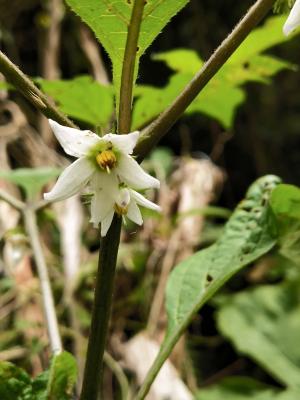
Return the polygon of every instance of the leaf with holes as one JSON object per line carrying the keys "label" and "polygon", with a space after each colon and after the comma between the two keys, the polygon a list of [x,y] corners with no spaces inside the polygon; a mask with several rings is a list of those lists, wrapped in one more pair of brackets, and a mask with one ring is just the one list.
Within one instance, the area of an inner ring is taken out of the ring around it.
{"label": "leaf with holes", "polygon": [[[130,20],[133,4],[133,0],[65,0],[73,11],[81,17],[83,21],[87,23],[108,53],[112,61],[113,67],[113,77],[117,101],[117,106],[119,96],[122,68],[126,42],[128,25]],[[135,78],[137,75],[137,70],[139,59],[168,22],[176,14],[187,4],[189,0],[145,0],[145,4],[138,42],[136,63],[135,68]]]}
{"label": "leaf with holes", "polygon": [[178,265],[171,274],[168,282],[166,296],[166,305],[168,316],[168,336],[172,336],[186,327],[193,316],[199,309],[227,280],[244,266],[250,263],[270,250],[276,244],[276,233],[274,217],[270,210],[268,202],[271,192],[280,182],[279,178],[272,176],[266,176],[255,182],[248,191],[245,200],[241,202],[225,226],[224,233],[217,242],[208,248],[200,251]]}

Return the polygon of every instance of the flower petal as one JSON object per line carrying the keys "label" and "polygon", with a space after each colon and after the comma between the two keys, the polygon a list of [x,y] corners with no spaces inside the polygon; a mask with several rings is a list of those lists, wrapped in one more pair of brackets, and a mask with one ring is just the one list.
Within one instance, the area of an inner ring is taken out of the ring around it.
{"label": "flower petal", "polygon": [[286,36],[288,35],[296,28],[300,25],[300,0],[296,0],[296,1],[285,23],[283,27],[283,31]]}
{"label": "flower petal", "polygon": [[81,130],[63,126],[54,121],[49,118],[49,123],[56,137],[60,143],[66,153],[70,155],[78,158],[84,156],[92,146],[99,142],[100,138],[94,133],[88,130]]}
{"label": "flower petal", "polygon": [[70,165],[62,172],[52,190],[48,193],[44,193],[44,199],[50,201],[58,201],[63,200],[72,196],[81,190],[87,183],[95,171],[89,161],[85,158],[80,158]]}
{"label": "flower petal", "polygon": [[101,221],[101,235],[102,237],[106,236],[107,233],[109,229],[113,219],[114,215],[114,211],[110,212],[109,212],[107,216]]}
{"label": "flower petal", "polygon": [[102,139],[110,142],[116,147],[124,153],[127,154],[132,154],[134,147],[135,147],[139,137],[140,132],[139,131],[135,131],[128,134],[111,134],[111,133],[104,135]]}
{"label": "flower petal", "polygon": [[92,222],[95,228],[97,228],[100,222],[104,220],[107,215],[110,213],[108,212],[114,211],[114,200],[109,196],[102,190],[97,190],[94,194],[91,200],[91,217],[90,222]]}
{"label": "flower petal", "polygon": [[132,200],[129,205],[128,208],[127,214],[126,216],[131,220],[137,224],[140,225],[142,225],[143,221],[141,213],[139,209],[139,208],[134,200]]}
{"label": "flower petal", "polygon": [[132,199],[134,199],[137,204],[156,211],[161,211],[161,210],[160,206],[159,206],[145,198],[144,196],[137,192],[131,189],[130,192]]}
{"label": "flower petal", "polygon": [[91,190],[94,192],[101,190],[105,192],[106,194],[112,198],[117,198],[119,191],[119,184],[118,179],[114,171],[109,172],[111,173],[104,172],[97,170],[94,174],[91,180]]}
{"label": "flower petal", "polygon": [[155,188],[159,188],[160,184],[159,180],[146,173],[138,163],[131,157],[127,155],[123,154],[119,158],[118,163],[116,168],[116,172],[119,176],[128,186],[138,189]]}

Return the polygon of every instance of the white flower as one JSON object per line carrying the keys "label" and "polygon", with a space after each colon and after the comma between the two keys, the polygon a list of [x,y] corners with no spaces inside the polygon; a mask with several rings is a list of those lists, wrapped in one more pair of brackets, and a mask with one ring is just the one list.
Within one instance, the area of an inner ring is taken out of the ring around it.
{"label": "white flower", "polygon": [[[91,214],[91,220],[96,226],[100,221],[104,226],[101,231],[106,233],[113,217],[111,204],[113,198],[117,205],[116,196],[120,193],[119,186],[123,184],[136,189],[159,188],[160,184],[158,180],[146,173],[136,161],[130,156],[131,155],[139,137],[139,132],[133,132],[126,135],[107,134],[101,138],[89,130],[84,131],[63,126],[49,119],[49,122],[55,135],[66,153],[78,159],[65,169],[50,192],[44,194],[44,198],[49,201],[56,201],[63,200],[72,196],[78,192],[89,183],[94,194],[92,199]],[[136,192],[129,189],[130,193],[130,200],[128,204],[128,217],[131,219],[130,215],[133,208],[138,208],[131,205],[134,201],[134,196],[141,196],[140,203],[136,199],[136,203],[150,206],[153,208],[154,205]],[[138,221],[142,220],[137,218],[137,211],[133,217]]]}
{"label": "white flower", "polygon": [[115,212],[119,215],[128,218],[140,226],[143,222],[142,216],[138,206],[143,206],[153,210],[160,211],[160,207],[148,200],[139,193],[132,189],[119,184],[119,183],[115,176],[110,176],[106,175],[104,179],[98,175],[94,175],[92,185],[94,189],[94,194],[91,201],[91,221],[96,228],[101,222],[101,236],[105,236],[111,224]]}
{"label": "white flower", "polygon": [[283,30],[283,31],[286,36],[288,35],[295,29],[299,26],[300,26],[300,0],[296,0],[296,1],[284,25]]}

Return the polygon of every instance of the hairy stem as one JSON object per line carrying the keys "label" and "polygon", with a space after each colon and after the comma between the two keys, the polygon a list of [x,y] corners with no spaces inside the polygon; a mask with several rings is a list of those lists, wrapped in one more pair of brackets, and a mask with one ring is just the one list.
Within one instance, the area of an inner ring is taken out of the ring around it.
{"label": "hairy stem", "polygon": [[137,48],[138,40],[142,18],[145,2],[145,0],[135,0],[133,7],[130,23],[129,23],[127,39],[125,50],[121,80],[120,99],[119,111],[118,132],[124,134],[130,132],[131,122],[131,115],[132,97],[134,77]]}
{"label": "hairy stem", "polygon": [[39,110],[48,118],[54,119],[59,123],[66,126],[73,127],[77,126],[61,112],[45,94],[41,92],[31,79],[26,76],[16,65],[12,63],[9,59],[4,53],[0,51],[0,70],[7,79],[11,83]]}
{"label": "hairy stem", "polygon": [[135,149],[135,153],[138,157],[140,161],[146,156],[157,143],[170,129],[181,116],[191,103],[208,83],[216,74],[234,52],[258,23],[262,20],[274,5],[275,0],[258,0],[249,10],[243,18],[229,35],[221,44],[181,93],[165,111],[154,121],[147,127],[143,131],[139,142]]}
{"label": "hairy stem", "polygon": [[62,350],[62,346],[61,341],[55,309],[55,305],[51,288],[50,281],[46,264],[41,244],[39,238],[39,234],[37,224],[35,211],[32,208],[28,207],[23,212],[26,230],[29,237],[38,274],[42,295],[44,310],[51,350],[53,354],[59,354]]}
{"label": "hairy stem", "polygon": [[98,268],[96,281],[94,305],[93,304],[91,327],[88,345],[87,356],[84,374],[82,390],[80,400],[97,400],[100,387],[102,383],[103,369],[103,359],[107,335],[111,306],[117,256],[120,238],[121,224],[122,219],[115,215],[113,222],[106,236],[101,239]]}

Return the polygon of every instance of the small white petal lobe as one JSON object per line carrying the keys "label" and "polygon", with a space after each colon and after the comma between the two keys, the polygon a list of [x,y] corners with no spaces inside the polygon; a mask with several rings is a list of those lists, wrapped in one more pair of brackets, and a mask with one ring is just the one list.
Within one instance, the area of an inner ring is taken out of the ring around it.
{"label": "small white petal lobe", "polygon": [[133,150],[135,147],[139,137],[139,131],[135,131],[128,134],[106,134],[102,139],[110,142],[117,148],[122,152],[126,154],[132,154]]}
{"label": "small white petal lobe", "polygon": [[112,211],[108,213],[106,217],[101,221],[101,235],[102,237],[106,236],[107,233],[109,229],[113,219],[114,214],[114,210],[112,210]]}
{"label": "small white petal lobe", "polygon": [[117,167],[116,168],[116,173],[120,176],[121,180],[125,182],[129,186],[135,189],[160,188],[160,184],[159,180],[146,173],[140,165],[131,157],[127,155],[122,154],[119,158]]}
{"label": "small white petal lobe", "polygon": [[144,196],[137,192],[133,190],[130,190],[131,195],[132,199],[134,199],[137,204],[150,209],[160,212],[161,210],[160,206],[150,201],[144,197]]}
{"label": "small white petal lobe", "polygon": [[300,0],[296,0],[296,1],[285,23],[283,27],[283,33],[287,36],[295,29],[300,26]]}
{"label": "small white petal lobe", "polygon": [[134,200],[132,200],[129,205],[128,207],[127,216],[128,218],[138,225],[142,225],[143,221],[141,213],[139,209],[139,208]]}

